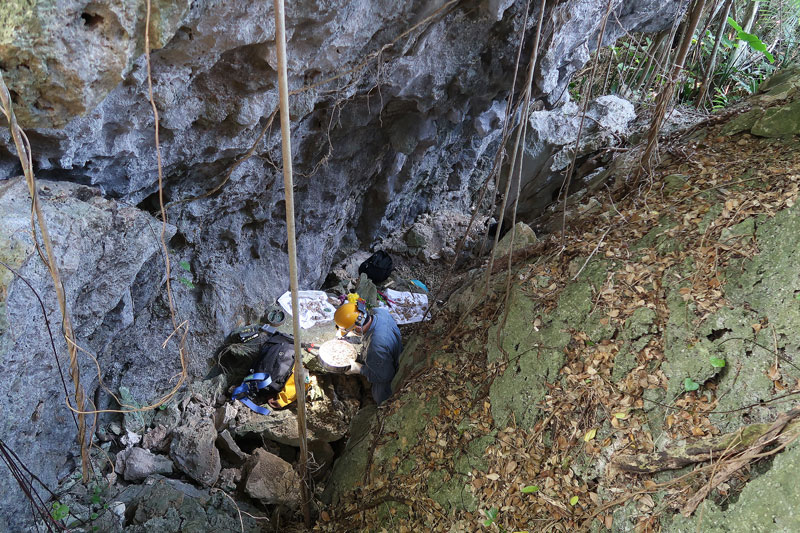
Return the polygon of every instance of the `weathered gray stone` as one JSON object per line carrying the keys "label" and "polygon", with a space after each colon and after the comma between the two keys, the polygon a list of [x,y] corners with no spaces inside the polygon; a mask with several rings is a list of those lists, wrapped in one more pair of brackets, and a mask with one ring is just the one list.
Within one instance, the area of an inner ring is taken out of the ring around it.
{"label": "weathered gray stone", "polygon": [[217,436],[216,445],[220,451],[221,457],[234,465],[242,465],[249,456],[241,450],[233,438],[228,430],[224,430]]}
{"label": "weathered gray stone", "polygon": [[156,452],[168,452],[170,441],[170,431],[164,426],[159,424],[148,430],[143,437],[142,444],[143,448]]}
{"label": "weathered gray stone", "polygon": [[[520,149],[521,170],[518,163],[509,192],[509,199],[504,216],[506,220],[510,221],[517,190],[517,172],[521,172],[517,210],[518,218],[533,218],[552,202],[552,194],[563,185],[564,171],[572,161],[578,131],[581,127],[582,107],[572,102],[566,102],[556,108],[532,112],[528,118],[528,133],[525,145]],[[591,102],[587,110],[587,117],[584,121],[578,155],[582,156],[597,151],[600,147],[618,144],[629,132],[629,125],[635,117],[633,105],[624,99],[614,96],[602,96]],[[505,188],[511,162],[507,162],[501,177],[501,191]],[[511,138],[507,150],[511,153],[515,139]]]}
{"label": "weathered gray stone", "polygon": [[122,475],[126,481],[139,482],[154,474],[171,474],[173,470],[173,462],[166,457],[153,454],[147,450],[137,447],[132,447],[116,455],[116,467],[117,473]]}
{"label": "weathered gray stone", "polygon": [[[106,385],[113,391],[125,385],[140,404],[152,402],[173,386],[169,379],[180,373],[177,324],[188,324],[186,360],[191,378],[201,374],[223,335],[241,322],[255,321],[288,284],[278,129],[274,128],[256,147],[254,156],[236,168],[218,194],[192,202],[170,204],[165,240],[173,264],[172,297],[178,316],[173,324],[166,293],[159,222],[129,205],[155,210],[158,175],[142,45],[143,3],[137,2],[53,0],[31,3],[15,0],[0,7],[0,62],[17,101],[17,115],[28,125],[38,176],[92,184],[95,188],[51,184],[42,196],[45,213],[59,228],[51,227],[80,343],[98,357]],[[466,212],[496,153],[521,28],[535,23],[538,12],[521,21],[524,4],[502,0],[473,11],[458,5],[439,14],[430,2],[339,0],[323,5],[306,0],[289,5],[287,16],[294,154],[300,285],[317,286],[325,279],[331,263],[416,219],[421,213],[446,209]],[[151,55],[155,102],[159,110],[166,200],[186,199],[220,184],[231,164],[249,150],[277,105],[274,30],[270,3],[198,1],[155,2],[151,43],[157,50]],[[5,428],[16,451],[35,440],[26,462],[41,465],[40,478],[50,483],[72,444],[71,415],[63,407],[52,363],[48,363],[47,335],[28,326],[41,321],[37,302],[22,283],[4,272],[1,284],[8,287],[1,347],[11,383],[0,389],[5,425],[31,419],[32,411],[46,405],[50,412],[21,433]],[[534,97],[546,97],[548,106],[561,99],[570,77],[585,62],[606,5],[603,1],[569,2],[549,8]],[[3,215],[2,233],[12,245],[0,249],[44,297],[51,323],[59,323],[50,282],[26,237],[27,212],[23,188],[13,181],[3,182],[4,198],[12,188],[20,204]],[[625,0],[609,23],[605,37],[610,42],[627,31],[653,31],[669,25],[680,1]],[[8,134],[0,137],[0,180],[20,173]],[[178,407],[168,406],[162,425],[171,428]],[[98,408],[117,407],[101,392]],[[91,397],[98,384],[86,378],[87,393]],[[3,499],[3,506],[19,505],[23,500]],[[365,69],[349,70],[366,58]],[[33,394],[5,393],[30,388]],[[99,198],[100,194],[119,199],[119,203]]]}
{"label": "weathered gray stone", "polygon": [[218,486],[223,490],[227,492],[234,492],[237,488],[242,478],[242,473],[240,469],[236,468],[225,468],[220,471],[220,476],[218,480]]}
{"label": "weathered gray stone", "polygon": [[197,417],[191,417],[175,430],[170,448],[170,455],[178,468],[200,484],[209,487],[215,483],[219,475],[221,467],[219,452],[215,446],[217,433],[211,420]]}
{"label": "weathered gray stone", "polygon": [[[75,184],[39,181],[42,208],[57,259],[79,345],[97,355],[104,372],[106,385],[113,389],[119,384],[126,362],[133,361],[148,368],[147,375],[140,378],[139,383],[154,395],[159,385],[168,386],[166,377],[174,373],[177,359],[170,349],[161,349],[161,341],[152,338],[143,361],[140,353],[120,353],[110,350],[110,341],[124,330],[134,327],[134,308],[144,302],[131,298],[137,291],[132,286],[142,271],[160,263],[158,240],[150,230],[159,223],[145,213],[103,198],[97,189]],[[0,395],[4,415],[0,423],[5,441],[48,487],[55,485],[57,471],[76,450],[74,418],[64,404],[64,393],[39,302],[29,286],[0,267],[0,299],[4,299],[5,329],[0,332],[0,357],[5,378],[0,385]],[[42,298],[65,375],[67,347],[59,331],[60,314],[50,275],[34,250],[30,234],[30,202],[25,181],[15,178],[0,183],[0,259],[19,272]],[[24,498],[10,477],[0,477],[3,509],[22,503]],[[88,357],[79,355],[84,383],[88,397],[96,384],[96,368]],[[0,515],[0,530],[16,530],[3,522],[5,517],[14,517],[15,513],[2,511]],[[102,403],[98,407],[118,407],[101,393]],[[155,279],[151,289],[154,295],[160,292],[160,280]],[[147,346],[147,340],[140,338],[140,346]],[[170,237],[172,228],[167,226],[166,238]],[[108,425],[108,420],[101,419],[100,425]],[[39,416],[42,409],[46,410],[46,416]]]}
{"label": "weathered gray stone", "polygon": [[297,474],[289,463],[263,449],[257,448],[245,465],[244,484],[244,490],[249,496],[266,504],[281,504],[291,506],[298,506],[300,497],[299,486],[300,481]]}
{"label": "weathered gray stone", "polygon": [[[188,484],[175,480],[154,476],[152,484],[145,484],[130,487],[119,495],[119,499],[128,508],[125,533],[148,533],[156,531],[170,533],[221,531],[241,531],[243,526],[246,533],[255,533],[262,530],[261,523],[247,515],[258,516],[262,514],[251,505],[241,501],[233,502],[223,494],[200,490]],[[241,515],[241,524],[239,511],[243,511]]]}
{"label": "weathered gray stone", "polygon": [[238,412],[238,406],[234,403],[226,403],[215,410],[215,427],[219,432],[227,428],[234,420]]}

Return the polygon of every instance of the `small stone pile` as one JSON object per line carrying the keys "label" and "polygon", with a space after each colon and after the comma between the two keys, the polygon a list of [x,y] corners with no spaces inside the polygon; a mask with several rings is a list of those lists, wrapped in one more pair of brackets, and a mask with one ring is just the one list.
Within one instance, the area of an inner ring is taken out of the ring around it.
{"label": "small stone pile", "polygon": [[[178,531],[172,527],[202,515],[204,531],[213,523],[223,524],[218,530],[241,530],[234,504],[254,516],[264,515],[266,510],[292,513],[300,507],[299,478],[295,468],[298,458],[299,438],[296,417],[296,403],[265,416],[251,411],[237,402],[230,402],[230,392],[237,384],[222,374],[214,378],[194,383],[156,410],[126,412],[121,418],[101,423],[96,432],[97,443],[95,456],[98,478],[89,485],[95,487],[91,495],[78,474],[68,477],[59,489],[66,494],[59,500],[70,508],[67,526],[77,526],[82,519],[104,531]],[[330,469],[335,455],[331,443],[345,437],[351,419],[359,408],[358,384],[341,376],[314,375],[307,396],[307,424],[312,476],[320,480]],[[136,407],[140,405],[123,386],[119,393],[121,403]],[[259,531],[258,520],[251,519],[242,526],[247,531]],[[163,500],[158,506],[151,500],[156,496]]]}

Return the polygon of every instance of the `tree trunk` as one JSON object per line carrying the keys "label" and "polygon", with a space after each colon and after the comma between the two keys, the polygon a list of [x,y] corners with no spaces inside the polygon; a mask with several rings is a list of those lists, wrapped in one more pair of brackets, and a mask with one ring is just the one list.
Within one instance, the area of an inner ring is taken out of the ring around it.
{"label": "tree trunk", "polygon": [[727,19],[733,0],[727,0],[722,10],[722,16],[720,19],[719,25],[711,55],[702,80],[701,89],[695,101],[695,107],[699,108],[709,91],[713,76],[716,59],[724,32],[728,25]]}
{"label": "tree trunk", "polygon": [[670,55],[675,35],[678,29],[677,21],[672,27],[664,41],[661,50],[657,51],[658,58],[652,72],[649,73],[643,84],[642,94],[647,94],[652,87],[654,87],[659,73],[667,74],[670,70],[667,62]]}
{"label": "tree trunk", "polygon": [[651,159],[657,151],[659,131],[668,106],[672,101],[675,85],[680,75],[691,45],[693,36],[705,7],[705,0],[697,0],[687,20],[686,30],[677,54],[676,59],[666,84],[657,98],[657,104],[648,136],[647,144],[642,156],[634,181],[634,186],[639,180],[643,172],[650,173],[651,169]]}
{"label": "tree trunk", "polygon": [[[660,53],[662,45],[669,33],[666,29],[656,36],[648,52],[648,61],[642,71],[639,81],[636,85],[635,89],[638,90],[644,85],[649,77],[650,68],[653,66],[656,55]],[[656,69],[658,69],[658,64],[656,63]]]}

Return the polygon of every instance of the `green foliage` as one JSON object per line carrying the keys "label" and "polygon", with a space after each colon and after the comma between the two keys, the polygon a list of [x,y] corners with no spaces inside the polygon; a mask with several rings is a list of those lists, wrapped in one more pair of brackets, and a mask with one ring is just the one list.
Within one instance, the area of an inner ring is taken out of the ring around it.
{"label": "green foliage", "polygon": [[55,501],[52,506],[50,513],[52,518],[57,521],[65,519],[69,514],[70,509],[68,505]]}
{"label": "green foliage", "polygon": [[490,526],[496,521],[498,514],[498,510],[495,506],[486,512],[487,519],[483,521],[484,526]]}
{"label": "green foliage", "polygon": [[[181,276],[178,279],[179,282],[189,289],[194,289],[195,286],[192,280],[189,277]],[[181,269],[182,269],[190,275],[192,274],[190,262],[183,260],[178,263]]]}
{"label": "green foliage", "polygon": [[686,378],[684,381],[684,389],[688,392],[695,391],[699,389],[700,385],[694,381],[690,378]]}
{"label": "green foliage", "polygon": [[712,110],[717,111],[723,109],[728,106],[729,102],[727,92],[719,87],[714,87],[714,96],[712,99]]}
{"label": "green foliage", "polygon": [[528,485],[521,489],[521,492],[526,494],[530,494],[535,493],[539,491],[539,487],[535,485]]}
{"label": "green foliage", "polygon": [[742,41],[746,42],[752,49],[763,53],[770,63],[774,63],[775,60],[773,55],[767,51],[767,47],[758,36],[744,31],[738,23],[737,24],[733,18],[728,17],[727,22],[731,26],[737,31],[737,38]]}
{"label": "green foliage", "polygon": [[579,498],[576,494],[575,496],[572,496],[569,501],[570,506],[574,506],[578,504]]}
{"label": "green foliage", "polygon": [[724,368],[726,364],[726,362],[724,358],[715,357],[711,357],[709,358],[711,365],[715,368]]}
{"label": "green foliage", "polygon": [[90,497],[90,503],[94,505],[100,505],[102,502],[102,497],[101,497],[103,490],[99,485],[95,485],[93,489],[92,493]]}

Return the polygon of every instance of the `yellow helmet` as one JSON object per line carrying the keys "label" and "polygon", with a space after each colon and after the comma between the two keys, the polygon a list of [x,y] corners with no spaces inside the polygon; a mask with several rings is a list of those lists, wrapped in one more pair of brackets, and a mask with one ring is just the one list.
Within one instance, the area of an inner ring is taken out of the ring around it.
{"label": "yellow helmet", "polygon": [[354,325],[362,326],[366,320],[366,306],[361,302],[349,302],[340,306],[334,314],[334,320],[336,325],[343,329],[351,329]]}

